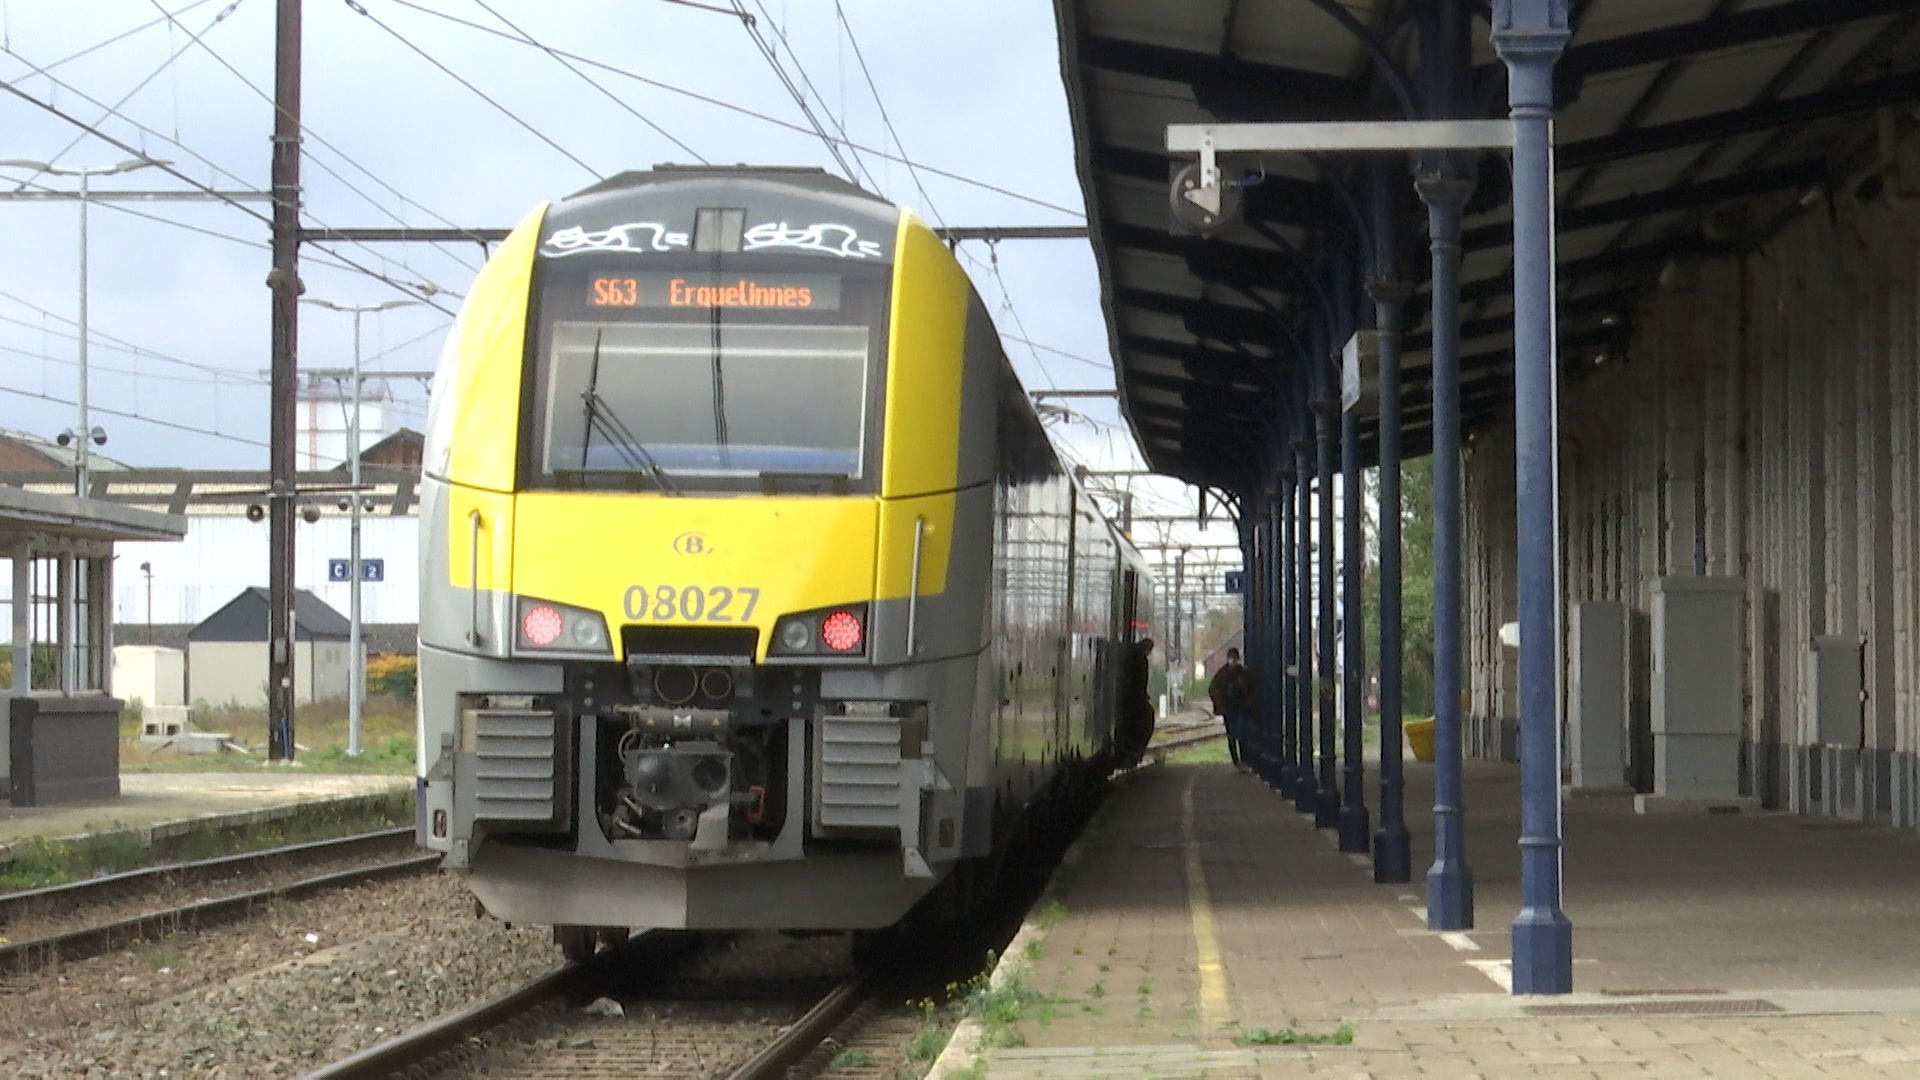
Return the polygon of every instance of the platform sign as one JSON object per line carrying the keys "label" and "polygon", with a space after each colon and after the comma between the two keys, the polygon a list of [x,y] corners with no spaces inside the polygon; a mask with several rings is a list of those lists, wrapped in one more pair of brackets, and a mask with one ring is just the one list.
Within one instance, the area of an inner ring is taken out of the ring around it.
{"label": "platform sign", "polygon": [[1229,595],[1243,595],[1245,591],[1245,576],[1244,571],[1227,571],[1224,575],[1224,592]]}
{"label": "platform sign", "polygon": [[[374,583],[384,582],[384,558],[364,558],[360,560],[362,581]],[[351,581],[350,559],[337,558],[328,560],[328,581],[335,583],[345,583]]]}

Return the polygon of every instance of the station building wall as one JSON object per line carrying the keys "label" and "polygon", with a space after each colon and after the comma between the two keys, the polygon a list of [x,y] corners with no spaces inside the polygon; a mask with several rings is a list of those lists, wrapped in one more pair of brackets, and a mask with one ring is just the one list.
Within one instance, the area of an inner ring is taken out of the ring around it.
{"label": "station building wall", "polygon": [[[1859,201],[1844,187],[1752,254],[1679,264],[1635,314],[1627,355],[1573,357],[1561,389],[1562,584],[1564,601],[1615,600],[1631,609],[1632,780],[1644,788],[1650,777],[1649,615],[1655,578],[1700,573],[1741,578],[1745,590],[1743,790],[1774,806],[1920,825],[1920,400],[1920,199]],[[1469,750],[1490,757],[1513,753],[1517,654],[1499,643],[1498,627],[1516,617],[1513,428],[1509,422],[1474,432],[1467,448],[1465,564]],[[1862,747],[1829,774],[1810,745],[1807,653],[1814,635],[1834,635],[1862,642]]]}

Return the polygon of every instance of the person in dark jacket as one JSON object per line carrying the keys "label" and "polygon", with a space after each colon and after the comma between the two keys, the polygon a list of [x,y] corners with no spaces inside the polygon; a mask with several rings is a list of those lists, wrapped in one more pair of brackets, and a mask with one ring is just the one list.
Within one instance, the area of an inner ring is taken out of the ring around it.
{"label": "person in dark jacket", "polygon": [[1150,656],[1155,644],[1151,638],[1143,638],[1128,648],[1122,679],[1119,722],[1114,741],[1120,767],[1131,767],[1139,762],[1151,738],[1154,729],[1155,717],[1149,690]]}
{"label": "person in dark jacket", "polygon": [[1247,723],[1255,692],[1255,684],[1249,671],[1241,662],[1238,649],[1228,648],[1224,662],[1209,683],[1208,692],[1215,713],[1222,717],[1226,728],[1228,748],[1234,765],[1238,767],[1243,764],[1242,741],[1246,735]]}

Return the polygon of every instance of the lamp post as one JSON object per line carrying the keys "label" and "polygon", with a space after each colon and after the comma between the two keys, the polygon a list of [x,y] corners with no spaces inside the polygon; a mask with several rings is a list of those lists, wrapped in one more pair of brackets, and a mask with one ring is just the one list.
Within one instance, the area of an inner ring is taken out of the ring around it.
{"label": "lamp post", "polygon": [[143,561],[138,569],[145,575],[146,593],[146,615],[147,645],[151,646],[155,644],[152,632],[152,599],[153,573],[150,561]]}
{"label": "lamp post", "polygon": [[353,348],[350,378],[351,398],[347,433],[350,497],[349,602],[350,606],[348,756],[361,754],[361,727],[365,685],[365,665],[363,653],[361,604],[362,565],[361,560],[361,516],[362,512],[360,422],[361,396],[361,319],[364,314],[417,305],[417,301],[395,300],[373,305],[343,305],[316,298],[303,298],[301,302],[336,311],[350,313],[353,318]]}
{"label": "lamp post", "polygon": [[38,173],[79,177],[79,271],[77,332],[78,356],[77,428],[71,433],[76,452],[75,463],[75,495],[85,498],[89,492],[89,443],[102,445],[106,442],[105,432],[91,428],[89,421],[88,334],[88,178],[128,172],[151,166],[167,166],[172,162],[141,157],[126,159],[112,166],[89,169],[71,169],[33,160],[2,160],[0,165],[33,169]]}

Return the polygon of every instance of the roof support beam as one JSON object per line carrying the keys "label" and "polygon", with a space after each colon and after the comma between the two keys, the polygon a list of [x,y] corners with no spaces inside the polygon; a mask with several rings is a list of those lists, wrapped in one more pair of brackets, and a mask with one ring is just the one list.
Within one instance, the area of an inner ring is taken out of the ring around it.
{"label": "roof support beam", "polygon": [[1301,117],[1358,116],[1368,112],[1368,96],[1364,85],[1344,78],[1195,51],[1083,33],[1078,40],[1078,62],[1091,67],[1188,85],[1203,94],[1233,93],[1259,102],[1267,115],[1277,112]]}
{"label": "roof support beam", "polygon": [[[1557,215],[1557,233],[1565,234],[1584,229],[1616,224],[1657,214],[1697,208],[1780,191],[1799,191],[1825,180],[1828,166],[1821,160],[1805,160],[1718,179],[1688,183],[1585,206],[1562,208]],[[1506,247],[1511,241],[1511,225],[1505,221],[1469,229],[1463,235],[1463,244],[1469,251]]]}
{"label": "roof support beam", "polygon": [[1748,134],[1834,117],[1870,111],[1881,106],[1920,100],[1920,72],[1911,72],[1777,101],[1771,101],[1669,123],[1631,129],[1566,145],[1556,151],[1558,169],[1567,170],[1719,141]]}
{"label": "roof support beam", "polygon": [[[1563,288],[1575,281],[1635,267],[1658,264],[1671,260],[1732,253],[1736,246],[1725,242],[1713,241],[1697,234],[1661,240],[1560,263],[1556,271],[1556,281]],[[1510,294],[1513,285],[1511,271],[1495,276],[1466,282],[1461,287],[1461,300],[1479,301]]]}
{"label": "roof support beam", "polygon": [[1205,331],[1207,335],[1251,342],[1267,346],[1281,334],[1281,328],[1271,314],[1250,307],[1230,306],[1197,298],[1172,295],[1139,288],[1121,287],[1113,290],[1113,302],[1118,305],[1179,317],[1185,320],[1190,330]]}
{"label": "roof support beam", "polygon": [[1568,48],[1557,66],[1556,81],[1577,84],[1585,76],[1666,62],[1697,54],[1738,47],[1881,16],[1913,11],[1913,0],[1791,0],[1773,6],[1681,23]]}

